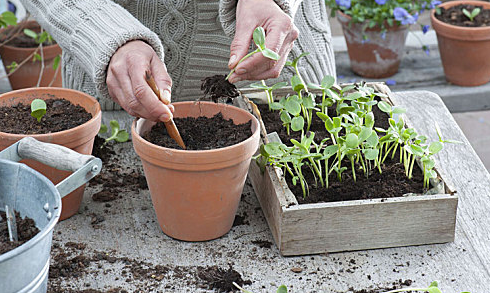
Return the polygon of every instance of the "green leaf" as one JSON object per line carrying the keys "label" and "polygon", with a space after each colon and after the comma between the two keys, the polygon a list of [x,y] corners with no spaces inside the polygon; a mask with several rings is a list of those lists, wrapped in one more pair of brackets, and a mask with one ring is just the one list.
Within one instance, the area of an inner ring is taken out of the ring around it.
{"label": "green leaf", "polygon": [[250,83],[250,87],[259,89],[266,90],[270,88],[265,85],[261,83],[263,82],[256,82],[251,84]]}
{"label": "green leaf", "polygon": [[42,44],[43,43],[47,40],[48,36],[47,32],[44,31],[44,32],[39,35],[39,39],[37,41],[38,44]]}
{"label": "green leaf", "polygon": [[281,111],[280,117],[281,121],[285,124],[289,124],[291,122],[291,118],[288,112],[286,111]]}
{"label": "green leaf", "polygon": [[378,157],[379,151],[378,149],[362,149],[363,153],[366,159],[370,160],[374,160]]}
{"label": "green leaf", "polygon": [[411,150],[414,155],[415,153],[415,155],[420,157],[424,155],[424,149],[421,147],[417,145],[410,145]]}
{"label": "green leaf", "polygon": [[60,54],[59,56],[58,54],[53,60],[53,70],[56,70],[58,68],[61,58]]}
{"label": "green leaf", "polygon": [[435,122],[435,126],[436,130],[439,140],[440,141],[442,141],[442,136],[441,132],[442,133],[439,126],[437,122]]}
{"label": "green leaf", "polygon": [[321,120],[325,122],[329,117],[329,116],[321,112],[316,112],[316,114]]}
{"label": "green leaf", "polygon": [[34,39],[37,39],[38,35],[37,33],[31,30],[26,28],[23,32],[24,32],[24,34]]}
{"label": "green leaf", "polygon": [[388,103],[384,101],[380,101],[378,104],[378,108],[382,111],[386,113],[391,113],[392,109],[392,108]]}
{"label": "green leaf", "polygon": [[325,157],[325,158],[329,158],[335,154],[337,153],[338,149],[338,145],[329,145],[331,146],[327,146],[324,150],[323,153]]}
{"label": "green leaf", "polygon": [[283,105],[277,102],[273,102],[271,105],[271,109],[276,110],[282,110],[284,108]]}
{"label": "green leaf", "polygon": [[254,42],[257,46],[263,50],[265,47],[265,32],[263,28],[259,26],[259,27],[256,28],[253,33],[253,38]]}
{"label": "green leaf", "polygon": [[364,118],[365,124],[367,127],[372,128],[374,125],[374,116],[373,112],[369,112]]}
{"label": "green leaf", "polygon": [[263,56],[270,59],[275,60],[279,60],[280,56],[275,52],[267,48],[266,48],[261,51]]}
{"label": "green leaf", "polygon": [[356,100],[362,97],[363,95],[363,94],[359,92],[355,92],[350,94],[346,97],[345,96],[345,100]]}
{"label": "green leaf", "polygon": [[319,90],[323,89],[321,86],[313,83],[308,83],[307,86],[308,88],[313,89]]}
{"label": "green leaf", "polygon": [[304,125],[304,118],[301,116],[297,116],[299,117],[294,117],[291,122],[291,129],[294,131],[299,131],[303,129]]}
{"label": "green leaf", "polygon": [[331,88],[334,84],[335,82],[335,78],[327,75],[327,76],[324,77],[321,82],[321,85],[323,89]]}
{"label": "green leaf", "polygon": [[436,154],[443,149],[443,143],[436,141],[438,142],[432,142],[429,147],[429,152],[432,154]]}
{"label": "green leaf", "polygon": [[271,156],[278,157],[282,155],[283,153],[283,152],[280,147],[283,144],[279,142],[270,142],[264,146],[264,150],[267,154]]}
{"label": "green leaf", "polygon": [[276,292],[277,293],[287,293],[287,287],[284,285],[280,285],[282,286],[279,286]]}
{"label": "green leaf", "polygon": [[13,13],[9,11],[6,11],[1,14],[1,20],[8,25],[16,25],[17,23],[17,18],[14,13]]}
{"label": "green leaf", "polygon": [[129,137],[129,135],[127,131],[126,130],[122,130],[118,132],[115,139],[118,142],[124,142],[128,141]]}
{"label": "green leaf", "polygon": [[[436,287],[429,287],[428,289],[427,287],[427,292],[432,293],[442,293],[440,289]],[[432,178],[436,178],[432,176],[435,175],[431,173],[435,171],[430,171],[432,172],[429,172],[429,177]]]}
{"label": "green leaf", "polygon": [[369,146],[371,147],[375,147],[377,146],[379,142],[379,138],[376,132],[374,131],[372,131],[372,134],[368,137],[366,141]]}
{"label": "green leaf", "polygon": [[110,121],[111,133],[111,137],[117,135],[117,132],[118,134],[120,128],[119,124],[117,120],[112,120]]}
{"label": "green leaf", "polygon": [[362,127],[361,131],[360,131],[358,139],[359,139],[359,143],[361,143],[365,141],[368,137],[370,137],[373,131],[371,128],[366,127]]}
{"label": "green leaf", "polygon": [[288,83],[286,82],[279,82],[275,84],[270,88],[273,90],[274,90],[286,87],[287,85],[288,87]]}
{"label": "green leaf", "polygon": [[315,100],[315,96],[311,94],[306,97],[303,98],[303,106],[307,109],[313,109],[315,106],[316,105]]}
{"label": "green leaf", "polygon": [[346,135],[345,141],[347,148],[353,149],[358,147],[359,145],[359,141],[357,135],[353,134],[354,133],[350,133]]}
{"label": "green leaf", "polygon": [[304,85],[301,80],[299,76],[297,75],[295,75],[291,77],[291,85],[293,89],[296,92],[300,92],[303,88],[304,90]]}
{"label": "green leaf", "polygon": [[108,130],[108,128],[105,124],[101,124],[100,128],[98,133],[101,134],[106,133]]}
{"label": "green leaf", "polygon": [[41,99],[34,99],[31,103],[31,116],[37,119],[38,122],[40,122],[42,117],[43,117],[46,112],[46,108],[47,108],[45,101]]}
{"label": "green leaf", "polygon": [[401,114],[406,113],[406,109],[398,107],[394,107],[392,108],[393,114]]}
{"label": "green leaf", "polygon": [[296,116],[300,113],[301,109],[301,107],[299,103],[295,100],[294,99],[290,99],[286,102],[285,107],[286,111],[288,111],[291,115]]}
{"label": "green leaf", "polygon": [[41,55],[37,53],[33,55],[33,61],[41,61],[42,59]]}

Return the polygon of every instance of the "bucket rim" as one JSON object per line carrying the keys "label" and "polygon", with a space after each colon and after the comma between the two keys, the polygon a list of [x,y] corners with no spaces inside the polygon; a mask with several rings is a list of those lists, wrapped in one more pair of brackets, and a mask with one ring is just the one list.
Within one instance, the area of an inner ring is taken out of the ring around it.
{"label": "bucket rim", "polygon": [[48,188],[51,189],[55,197],[55,200],[59,208],[54,209],[53,215],[46,226],[37,234],[32,238],[28,241],[21,245],[3,254],[0,254],[0,263],[8,260],[30,249],[36,245],[50,233],[52,232],[59,219],[61,212],[62,207],[61,204],[61,197],[56,187],[50,180],[40,173],[24,164],[4,159],[0,159],[0,165],[5,164],[18,165],[19,168],[25,169],[29,172],[36,176],[45,183]]}

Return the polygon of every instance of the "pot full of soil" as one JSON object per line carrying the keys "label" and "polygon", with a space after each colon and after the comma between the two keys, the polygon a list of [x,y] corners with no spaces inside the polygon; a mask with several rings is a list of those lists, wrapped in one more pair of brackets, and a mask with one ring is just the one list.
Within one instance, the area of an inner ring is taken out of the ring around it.
{"label": "pot full of soil", "polygon": [[[32,87],[36,87],[42,69],[42,65],[41,61],[33,61],[33,55],[39,45],[30,37],[23,33],[23,29],[27,28],[39,33],[41,28],[36,21],[20,22],[17,26],[13,26],[0,30],[0,35],[3,43],[8,36],[17,35],[11,41],[0,47],[0,55],[5,68],[14,62],[20,64],[15,71],[8,77],[13,90]],[[62,86],[61,70],[57,70],[53,68],[54,61],[57,56],[61,56],[62,51],[59,45],[55,43],[50,43],[46,41],[43,45],[44,67],[40,84],[43,87],[49,86],[58,87]],[[41,55],[40,49],[36,52]],[[58,66],[61,66],[61,61]]]}
{"label": "pot full of soil", "polygon": [[408,26],[390,26],[386,23],[387,31],[383,35],[379,27],[368,28],[362,29],[367,26],[363,23],[351,23],[351,17],[339,11],[338,14],[338,19],[342,27],[347,46],[351,69],[355,73],[363,77],[372,78],[385,78],[393,75],[398,72],[399,65],[404,52],[405,43],[408,32]]}
{"label": "pot full of soil", "polygon": [[[82,155],[58,145],[42,143],[28,136],[0,153],[0,276],[1,292],[8,293],[20,292],[43,293],[47,292],[47,285],[51,246],[53,229],[59,219],[61,211],[61,197],[77,187],[85,183],[99,173],[102,165],[100,159],[90,156]],[[16,163],[23,157],[40,160],[57,168],[74,171],[73,175],[56,186],[48,179],[38,172],[24,164]],[[16,215],[11,227],[16,227],[18,237],[17,241],[11,241],[5,210],[13,211]]]}
{"label": "pot full of soil", "polygon": [[[40,141],[52,143],[64,146],[82,154],[91,155],[94,139],[100,129],[101,117],[101,111],[100,106],[96,99],[84,93],[75,90],[60,88],[30,88],[10,92],[0,95],[0,151],[27,136],[33,137]],[[63,198],[63,209],[61,215],[61,220],[69,218],[77,212],[82,201],[84,185]],[[60,182],[71,174],[71,172],[59,170],[32,160],[24,160],[27,165],[43,174],[55,184]],[[47,105],[47,111],[39,123],[31,114],[30,103],[35,99],[43,99]]]}
{"label": "pot full of soil", "polygon": [[177,239],[189,241],[203,241],[217,238],[225,234],[231,229],[238,206],[252,156],[256,152],[259,142],[259,124],[257,119],[248,112],[230,105],[207,102],[179,102],[175,104],[174,120],[188,149],[183,151],[167,134],[162,123],[156,123],[141,119],[135,120],[132,126],[133,144],[136,152],[141,158],[156,214],[161,228],[165,234]]}
{"label": "pot full of soil", "polygon": [[[490,3],[481,1],[451,1],[439,5],[441,13],[436,15],[435,9],[431,14],[431,23],[437,35],[440,54],[446,79],[450,82],[462,86],[476,86],[484,84],[490,81]],[[481,8],[480,12],[472,21],[461,11],[465,9],[470,12],[475,8]]]}

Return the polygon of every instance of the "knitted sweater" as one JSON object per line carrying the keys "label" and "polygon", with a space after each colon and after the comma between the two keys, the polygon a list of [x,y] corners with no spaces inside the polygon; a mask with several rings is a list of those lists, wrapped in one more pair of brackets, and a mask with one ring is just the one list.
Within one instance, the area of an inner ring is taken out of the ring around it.
{"label": "knitted sweater", "polygon": [[[33,16],[55,39],[63,50],[62,61],[63,86],[83,91],[97,98],[104,110],[121,109],[109,97],[106,82],[106,72],[111,57],[119,47],[132,40],[143,40],[152,46],[157,54],[165,63],[173,82],[172,100],[190,100],[202,96],[200,89],[201,79],[216,74],[225,74],[229,71],[227,66],[231,41],[234,34],[236,9],[237,0],[82,0],[20,0]],[[330,30],[324,0],[274,0],[292,18],[301,33],[289,57],[297,56],[304,51],[312,53],[300,64],[306,81],[318,82],[327,74],[335,76],[335,69]],[[285,69],[278,80],[287,80],[292,74],[291,69]],[[249,83],[243,82],[237,86],[243,86]]]}

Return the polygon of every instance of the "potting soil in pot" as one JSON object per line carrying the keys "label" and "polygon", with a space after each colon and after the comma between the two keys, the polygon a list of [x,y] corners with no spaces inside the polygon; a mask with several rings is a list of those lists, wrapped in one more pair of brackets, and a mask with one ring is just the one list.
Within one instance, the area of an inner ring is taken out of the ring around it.
{"label": "potting soil in pot", "polygon": [[[435,13],[435,17],[439,20],[446,23],[453,25],[465,27],[481,27],[490,26],[490,10],[486,9],[484,10],[482,6],[474,5],[461,4],[448,8],[450,9],[440,8],[441,12],[440,14]],[[482,9],[472,22],[463,12],[463,9],[465,9],[471,13],[475,8]]]}
{"label": "potting soil in pot", "polygon": [[25,104],[21,103],[14,106],[0,107],[0,131],[8,133],[23,134],[41,134],[57,132],[70,129],[83,124],[91,119],[92,115],[79,105],[75,105],[64,99],[46,99],[47,108],[46,113],[39,123],[36,118],[32,117],[30,104]]}
{"label": "potting soil in pot", "polygon": [[[367,179],[357,165],[356,172],[357,181],[353,180],[349,159],[344,159],[341,164],[348,169],[342,173],[342,181],[339,181],[335,172],[332,172],[329,177],[329,188],[316,187],[314,184],[309,184],[309,193],[304,199],[300,183],[293,185],[290,176],[285,177],[288,185],[300,204],[354,200],[380,198],[397,197],[409,193],[423,193],[423,174],[420,168],[415,167],[413,170],[413,176],[410,180],[405,174],[404,166],[399,161],[399,153],[397,153],[392,161],[389,156],[383,165],[381,174],[374,168]],[[291,146],[290,139],[293,138],[299,141],[301,140],[301,133],[292,131],[288,137],[286,129],[282,124],[277,110],[272,112],[268,110],[268,105],[258,105],[267,133],[277,132],[282,142]],[[330,137],[328,133],[325,129],[325,123],[317,116],[313,114],[313,120],[310,128],[315,134],[314,140],[318,143],[326,137]],[[389,127],[389,115],[381,111],[377,107],[373,107],[373,112],[375,119],[375,127],[379,127],[385,129]],[[305,167],[303,174],[307,182],[316,182],[313,174]],[[331,107],[327,111],[330,117],[336,116],[335,108]],[[327,141],[327,145],[332,144]]]}
{"label": "potting soil in pot", "polygon": [[0,255],[14,249],[28,241],[41,231],[36,227],[33,219],[27,217],[25,218],[21,218],[19,213],[15,211],[16,217],[17,230],[19,241],[10,242],[6,216],[5,212],[1,211],[0,214]]}
{"label": "potting soil in pot", "polygon": [[[173,119],[188,150],[205,150],[221,148],[237,144],[252,136],[251,125],[251,120],[243,124],[234,124],[232,120],[225,120],[220,112],[211,118],[204,117],[192,118],[194,117],[178,118]],[[181,149],[179,145],[168,135],[164,123],[159,122],[148,132],[143,135],[143,138],[154,144],[168,148]]]}

